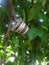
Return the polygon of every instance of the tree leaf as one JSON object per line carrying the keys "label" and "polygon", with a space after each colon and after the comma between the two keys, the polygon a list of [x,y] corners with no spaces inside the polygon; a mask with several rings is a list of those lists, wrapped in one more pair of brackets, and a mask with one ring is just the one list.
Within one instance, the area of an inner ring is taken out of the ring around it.
{"label": "tree leaf", "polygon": [[20,65],[25,65],[25,63],[24,62],[20,62]]}
{"label": "tree leaf", "polygon": [[42,0],[42,6],[44,6],[45,5],[47,0]]}
{"label": "tree leaf", "polygon": [[42,44],[43,43],[46,43],[48,39],[47,34],[45,33],[41,30],[39,30],[38,35],[41,39]]}
{"label": "tree leaf", "polygon": [[43,31],[36,28],[31,28],[28,33],[29,40],[31,41],[38,36],[41,38],[41,42],[46,43],[47,41],[47,33],[46,35]]}
{"label": "tree leaf", "polygon": [[13,65],[13,63],[9,61],[5,64],[8,65]]}
{"label": "tree leaf", "polygon": [[25,43],[21,43],[22,53],[24,58],[26,55],[26,48]]}
{"label": "tree leaf", "polygon": [[19,45],[19,41],[17,37],[14,37],[13,42],[15,45],[15,47],[18,47]]}
{"label": "tree leaf", "polygon": [[39,12],[41,9],[41,3],[37,3],[33,5],[28,14],[28,21],[30,21],[37,16]]}
{"label": "tree leaf", "polygon": [[30,41],[34,39],[38,34],[38,30],[35,28],[31,28],[28,33],[29,39]]}
{"label": "tree leaf", "polygon": [[47,34],[43,34],[43,36],[41,38],[42,43],[46,43],[48,40]]}

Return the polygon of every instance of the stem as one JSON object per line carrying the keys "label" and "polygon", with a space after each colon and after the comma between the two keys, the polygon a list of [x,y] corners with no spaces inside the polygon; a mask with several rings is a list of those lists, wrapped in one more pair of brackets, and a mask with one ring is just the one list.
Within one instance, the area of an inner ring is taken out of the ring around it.
{"label": "stem", "polygon": [[[5,41],[6,39],[5,43],[4,52],[3,59],[2,60],[4,65],[6,65],[5,61],[6,55],[6,51],[8,43],[8,38],[10,34],[11,26],[11,24],[9,24],[9,25],[8,29],[6,33],[6,36]],[[8,0],[11,13],[11,16],[10,23],[11,23],[12,19],[12,17],[15,18],[16,18],[16,16],[14,8],[12,1],[13,0]]]}
{"label": "stem", "polygon": [[8,0],[9,5],[11,13],[11,16],[15,17],[16,16],[14,8],[12,1],[13,0]]}
{"label": "stem", "polygon": [[4,43],[5,41],[4,52],[2,60],[2,63],[5,65],[6,65],[5,61],[6,55],[6,51],[8,42],[8,38],[9,37],[5,38]]}

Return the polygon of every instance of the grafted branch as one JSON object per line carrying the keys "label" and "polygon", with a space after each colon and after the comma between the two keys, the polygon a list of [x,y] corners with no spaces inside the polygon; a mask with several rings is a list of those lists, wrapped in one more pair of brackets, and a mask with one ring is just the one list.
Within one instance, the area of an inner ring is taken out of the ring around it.
{"label": "grafted branch", "polygon": [[[6,40],[5,41],[4,53],[3,58],[2,60],[4,65],[6,65],[5,60],[6,55],[6,51],[8,43],[8,38],[10,34],[11,26],[11,25],[10,23],[7,31],[5,37]],[[15,12],[13,5],[12,0],[8,0],[9,5],[11,14],[10,22],[11,24],[12,18],[15,18],[16,17]]]}
{"label": "grafted branch", "polygon": [[11,14],[11,18],[12,16],[13,18],[16,17],[15,11],[14,8],[12,1],[13,0],[8,0],[9,5]]}

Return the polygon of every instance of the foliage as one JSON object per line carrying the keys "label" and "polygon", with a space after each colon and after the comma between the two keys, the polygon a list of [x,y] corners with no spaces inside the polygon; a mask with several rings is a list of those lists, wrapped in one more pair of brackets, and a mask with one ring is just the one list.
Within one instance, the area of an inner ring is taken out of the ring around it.
{"label": "foliage", "polygon": [[[8,39],[8,43],[6,51],[6,55],[5,59],[6,65],[36,65],[35,62],[37,59],[39,61],[39,65],[41,65],[41,60],[42,62],[44,58],[45,60],[45,61],[49,61],[49,0],[13,0],[13,5],[15,9],[16,14],[18,14],[24,19],[26,24],[29,26],[29,30],[27,35],[29,36],[24,37],[26,36],[22,36],[22,35],[15,32],[11,32],[10,35],[10,37]],[[4,54],[5,41],[4,37],[5,39],[5,35],[7,31],[9,22],[10,22],[10,11],[8,5],[7,7],[8,2],[5,1],[7,0],[4,0],[4,4],[1,4],[2,7],[0,7],[0,58],[1,60]],[[11,57],[14,57],[14,61],[12,63],[9,58]],[[45,58],[46,56],[46,59]]]}

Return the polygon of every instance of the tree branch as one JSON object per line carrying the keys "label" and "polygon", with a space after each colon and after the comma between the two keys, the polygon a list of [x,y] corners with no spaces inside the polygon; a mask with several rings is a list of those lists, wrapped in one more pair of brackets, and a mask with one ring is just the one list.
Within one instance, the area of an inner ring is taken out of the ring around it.
{"label": "tree branch", "polygon": [[11,13],[11,17],[9,26],[5,36],[5,40],[7,40],[5,42],[4,53],[2,61],[4,65],[6,65],[5,61],[6,55],[6,51],[8,43],[8,37],[10,36],[11,26],[12,16],[15,16],[15,13],[14,8],[12,2],[12,0],[8,0]]}

